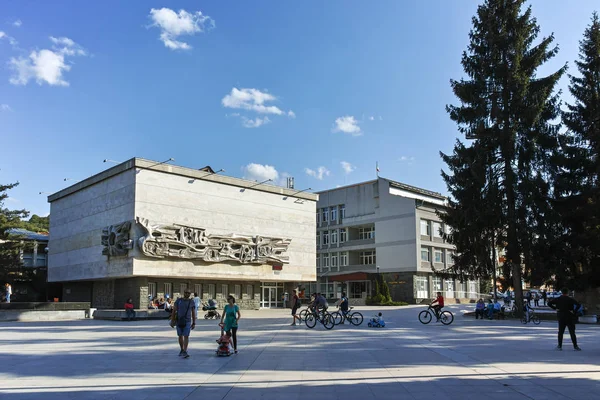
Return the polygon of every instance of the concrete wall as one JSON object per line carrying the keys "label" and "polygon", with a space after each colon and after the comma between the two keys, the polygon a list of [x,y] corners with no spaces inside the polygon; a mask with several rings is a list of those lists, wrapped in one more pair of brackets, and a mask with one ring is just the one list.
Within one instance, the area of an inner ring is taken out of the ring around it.
{"label": "concrete wall", "polygon": [[132,168],[112,177],[55,200],[51,203],[48,263],[48,282],[104,278],[108,277],[131,276],[133,264],[131,259],[120,257],[109,259],[102,254],[101,236],[103,227],[134,219],[135,172]]}
{"label": "concrete wall", "polygon": [[[133,274],[137,276],[215,279],[257,281],[312,281],[316,280],[315,255],[315,202],[309,200],[297,201],[290,197],[286,199],[284,195],[249,189],[150,170],[141,169],[136,175],[135,216],[149,219],[152,224],[182,224],[206,229],[208,233],[221,234],[259,235],[288,238],[292,240],[287,253],[290,258],[290,264],[283,264],[283,271],[273,271],[272,265],[242,265],[234,262],[209,264],[199,261],[153,259],[144,257],[138,249],[134,249]],[[136,229],[134,234],[136,240],[141,234],[141,230]]]}

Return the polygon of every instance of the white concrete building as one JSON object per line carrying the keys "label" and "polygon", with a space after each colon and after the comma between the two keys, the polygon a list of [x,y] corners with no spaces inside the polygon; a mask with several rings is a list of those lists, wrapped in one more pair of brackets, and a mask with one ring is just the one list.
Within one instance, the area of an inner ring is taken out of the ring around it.
{"label": "white concrete building", "polygon": [[445,270],[452,262],[452,255],[455,248],[442,238],[444,227],[435,211],[444,211],[446,198],[440,194],[382,178],[371,181],[320,192],[316,215],[317,229],[317,264],[318,284],[311,285],[309,290],[324,293],[329,298],[338,298],[344,290],[355,304],[362,304],[366,296],[371,296],[373,288],[372,284],[378,273],[388,282],[393,300],[413,303],[434,297],[435,291],[442,291],[446,298],[476,298],[478,290],[478,281],[461,282],[453,279],[444,280],[433,275],[433,270]]}
{"label": "white concrete building", "polygon": [[146,308],[149,296],[177,298],[187,287],[204,298],[220,299],[232,293],[243,306],[252,308],[281,306],[281,295],[301,282],[315,281],[315,207],[317,195],[215,174],[210,168],[199,170],[134,158],[82,181],[50,196],[51,205],[48,274],[49,282],[63,282],[63,301],[91,301],[94,308],[121,308],[127,297],[132,297],[136,307]]}

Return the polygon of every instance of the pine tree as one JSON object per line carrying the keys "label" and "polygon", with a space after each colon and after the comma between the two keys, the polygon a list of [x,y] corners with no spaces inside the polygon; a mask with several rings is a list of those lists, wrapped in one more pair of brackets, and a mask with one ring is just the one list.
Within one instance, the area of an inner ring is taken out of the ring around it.
{"label": "pine tree", "polygon": [[13,184],[0,185],[0,283],[11,281],[15,274],[21,267],[20,252],[22,245],[19,240],[15,240],[14,236],[10,236],[8,231],[12,228],[20,227],[22,222],[21,219],[28,216],[28,212],[24,210],[9,210],[4,207],[4,202],[8,197],[7,191],[17,186],[18,182]]}
{"label": "pine tree", "polygon": [[560,169],[556,179],[556,206],[565,226],[563,251],[570,262],[565,267],[556,272],[558,278],[579,288],[594,286],[600,286],[600,96],[600,20],[597,13],[593,13],[591,24],[585,30],[583,39],[580,43],[579,58],[575,63],[579,72],[579,76],[571,75],[569,89],[575,100],[575,104],[567,104],[567,110],[561,115],[568,130],[561,138],[563,154],[559,159]]}
{"label": "pine tree", "polygon": [[[500,203],[497,207],[489,195],[486,203],[478,203],[476,188],[482,184],[463,182],[450,189],[455,202],[454,206],[464,210],[461,216],[454,215],[454,219],[464,223],[451,234],[457,246],[458,259],[468,251],[476,254],[464,261],[474,269],[477,257],[483,257],[489,237],[482,232],[478,233],[475,229],[486,223],[467,220],[481,218],[481,211],[475,208],[494,205],[492,234],[498,235],[497,242],[506,244],[505,268],[511,271],[516,299],[522,299],[522,255],[530,262],[538,249],[537,228],[544,218],[540,205],[549,203],[548,196],[550,189],[547,183],[552,173],[552,156],[556,154],[558,127],[550,123],[559,115],[558,97],[554,92],[555,85],[564,73],[566,66],[546,77],[538,77],[537,69],[556,54],[558,47],[552,47],[553,35],[543,38],[535,45],[540,29],[529,7],[522,13],[524,0],[486,0],[478,9],[473,21],[468,50],[464,52],[461,62],[468,79],[452,80],[451,86],[461,105],[446,107],[449,113],[467,139],[477,139],[466,151],[456,151],[450,167],[468,169],[468,156],[479,159],[483,165],[475,172],[479,175],[486,171],[483,187],[495,190]],[[471,239],[474,249],[466,247]],[[475,213],[470,217],[468,212],[475,209]]]}

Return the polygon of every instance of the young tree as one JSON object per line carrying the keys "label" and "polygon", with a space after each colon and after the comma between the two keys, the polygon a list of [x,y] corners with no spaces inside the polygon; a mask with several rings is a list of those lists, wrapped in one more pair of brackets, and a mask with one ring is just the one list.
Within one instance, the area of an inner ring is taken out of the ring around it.
{"label": "young tree", "polygon": [[562,218],[565,228],[563,236],[565,247],[564,251],[571,262],[566,267],[556,272],[560,280],[580,288],[592,286],[600,286],[600,96],[600,20],[597,13],[593,13],[591,23],[585,31],[583,39],[580,43],[579,58],[575,63],[579,72],[579,76],[571,75],[569,89],[575,100],[574,104],[567,104],[567,110],[561,115],[568,130],[561,138],[562,153],[558,163],[561,167],[557,174],[555,185],[556,189],[556,208]]}
{"label": "young tree", "polygon": [[[540,30],[529,6],[523,13],[524,0],[486,0],[478,9],[473,21],[468,50],[464,52],[461,62],[468,79],[452,80],[451,86],[461,105],[447,107],[448,112],[466,138],[477,140],[471,146],[471,153],[479,153],[484,165],[486,185],[497,189],[500,206],[495,208],[493,233],[498,233],[506,244],[506,256],[505,267],[511,271],[516,300],[522,299],[522,255],[529,259],[535,250],[536,226],[529,226],[541,216],[535,213],[540,202],[547,201],[548,188],[535,186],[550,175],[551,157],[555,152],[559,128],[550,123],[559,115],[558,98],[554,91],[555,85],[564,73],[566,66],[548,76],[540,77],[537,73],[538,68],[556,54],[558,47],[552,47],[553,35],[543,38],[535,45]],[[485,247],[486,235],[476,236],[474,230],[465,230],[464,235],[474,238],[478,249]],[[464,233],[459,230],[452,233],[457,244],[457,253],[469,252],[460,236]],[[492,203],[461,205],[466,211]],[[453,193],[454,201],[479,202],[476,196],[462,200]],[[457,164],[468,165],[468,160],[455,160]],[[470,216],[466,212],[461,218],[466,221]],[[473,217],[481,218],[479,211]],[[459,153],[460,158],[469,152]],[[477,227],[476,223],[467,226]],[[468,187],[463,190],[473,191]]]}

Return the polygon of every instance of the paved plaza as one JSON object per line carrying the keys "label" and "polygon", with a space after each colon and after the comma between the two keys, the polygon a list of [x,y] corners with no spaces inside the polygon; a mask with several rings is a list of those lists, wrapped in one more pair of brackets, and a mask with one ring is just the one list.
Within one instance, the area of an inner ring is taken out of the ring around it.
{"label": "paved plaza", "polygon": [[[0,399],[186,399],[190,400],[243,399],[311,399],[436,399],[515,399],[600,399],[600,327],[581,325],[577,327],[582,352],[573,352],[567,333],[563,352],[555,351],[557,322],[543,321],[540,326],[523,325],[517,321],[488,321],[462,317],[465,306],[450,306],[457,315],[454,323],[448,327],[435,323],[425,326],[418,322],[417,315],[422,305],[383,310],[387,326],[381,329],[368,328],[364,322],[361,327],[339,326],[328,332],[321,326],[311,330],[303,326],[291,327],[287,310],[243,311],[239,334],[239,354],[229,357],[217,358],[214,353],[219,332],[216,321],[200,321],[191,339],[190,359],[179,359],[174,329],[167,327],[167,321],[145,321],[125,322],[88,320],[63,322],[6,323],[0,324]],[[375,308],[361,308],[366,317],[374,314]]]}

